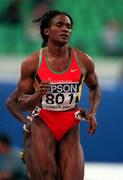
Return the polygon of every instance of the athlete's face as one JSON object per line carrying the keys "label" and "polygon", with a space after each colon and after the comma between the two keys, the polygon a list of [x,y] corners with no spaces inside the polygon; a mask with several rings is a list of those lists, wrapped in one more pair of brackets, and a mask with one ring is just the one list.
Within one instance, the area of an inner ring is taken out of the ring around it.
{"label": "athlete's face", "polygon": [[60,44],[66,44],[68,41],[71,35],[72,29],[71,21],[70,21],[69,17],[65,16],[67,15],[61,14],[63,15],[58,15],[54,17],[51,21],[49,29],[48,29],[49,31],[48,38],[49,36],[48,41],[50,40]]}

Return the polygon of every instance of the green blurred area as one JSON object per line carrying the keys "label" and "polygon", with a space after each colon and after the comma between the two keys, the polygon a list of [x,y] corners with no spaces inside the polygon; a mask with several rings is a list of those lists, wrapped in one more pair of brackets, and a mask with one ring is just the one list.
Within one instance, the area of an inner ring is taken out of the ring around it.
{"label": "green blurred area", "polygon": [[[73,30],[73,35],[70,41],[70,45],[77,47],[83,50],[91,55],[96,57],[103,56],[99,43],[99,34],[105,23],[109,20],[114,20],[119,21],[123,25],[123,1],[121,0],[75,0],[55,0],[52,5],[51,9],[55,9],[65,11],[71,15],[73,19],[74,23]],[[33,52],[41,47],[41,43],[42,41],[40,36],[33,26],[31,24],[33,14],[32,14],[34,6],[33,1],[27,0],[22,0],[20,7],[22,22],[16,26],[4,23],[0,23],[0,54],[9,54],[26,55]],[[1,0],[0,7],[0,12],[5,12],[12,0]]]}

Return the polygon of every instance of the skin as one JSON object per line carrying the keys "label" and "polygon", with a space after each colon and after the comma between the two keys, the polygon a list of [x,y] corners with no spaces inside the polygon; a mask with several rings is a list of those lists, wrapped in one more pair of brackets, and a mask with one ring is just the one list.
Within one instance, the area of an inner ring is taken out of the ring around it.
{"label": "skin", "polygon": [[[31,128],[31,146],[30,148],[38,167],[38,172],[33,175],[32,179],[39,180],[45,179],[46,180],[53,180],[57,179],[57,173],[59,168],[60,180],[83,180],[84,176],[84,157],[82,148],[80,144],[79,125],[75,126],[67,132],[60,142],[56,142],[55,138],[51,132],[42,120],[38,117],[32,122],[31,126],[26,126]],[[72,33],[72,29],[70,20],[67,16],[63,15],[58,15],[51,19],[49,28],[45,28],[44,32],[48,37],[48,43],[46,51],[48,58],[48,62],[53,70],[59,72],[64,71],[68,67],[70,60],[69,52],[68,47],[68,41]],[[49,80],[41,82],[37,92],[33,92],[34,75],[36,74],[37,70],[39,53],[37,52],[27,58],[22,64],[21,69],[21,77],[18,86],[18,100],[20,108],[26,111],[32,110],[39,102],[43,95],[47,93],[50,82]],[[85,111],[84,115],[86,119],[90,126],[88,131],[91,136],[96,130],[96,120],[95,116],[100,99],[100,91],[97,77],[92,59],[82,52],[75,48],[79,61],[80,70],[82,71],[83,63],[87,71],[86,76],[84,81],[89,89],[90,104],[90,108],[89,113]],[[82,109],[80,113],[81,114],[83,113]]]}
{"label": "skin", "polygon": [[[24,159],[27,166],[27,171],[29,175],[29,178],[30,176],[32,180],[33,179],[36,177],[38,180],[39,172],[38,167],[36,161],[33,156],[33,153],[31,149],[31,133],[26,133],[28,132],[24,131],[24,151],[25,149]],[[6,102],[6,106],[13,116],[18,119],[21,123],[26,124],[27,124],[29,130],[31,124],[28,120],[24,115],[22,110],[19,105],[18,100],[18,89],[16,89],[8,98]],[[30,165],[33,163],[33,166]],[[27,98],[27,95],[26,96]]]}
{"label": "skin", "polygon": [[[24,146],[25,154],[24,158],[27,168],[28,173],[30,178],[33,179],[41,179],[43,178],[40,172],[40,170],[37,164],[35,157],[33,155],[31,140],[31,133],[24,132]],[[30,129],[30,125],[31,125],[27,118],[24,116],[23,112],[18,103],[18,89],[16,89],[8,98],[6,102],[6,105],[8,109],[12,114],[15,117],[22,123],[25,124],[27,124],[28,127],[26,128]],[[26,98],[30,95],[25,95],[24,98]],[[58,169],[54,170],[57,171],[57,170]],[[33,163],[33,167],[32,165]]]}

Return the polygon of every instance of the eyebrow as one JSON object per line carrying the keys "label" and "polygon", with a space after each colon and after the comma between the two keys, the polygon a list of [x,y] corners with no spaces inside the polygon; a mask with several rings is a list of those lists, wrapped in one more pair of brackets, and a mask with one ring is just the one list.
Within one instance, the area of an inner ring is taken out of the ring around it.
{"label": "eyebrow", "polygon": [[58,24],[58,23],[70,25],[72,26],[72,24],[68,22],[65,23],[65,22],[58,20],[60,21],[58,21],[54,24]]}

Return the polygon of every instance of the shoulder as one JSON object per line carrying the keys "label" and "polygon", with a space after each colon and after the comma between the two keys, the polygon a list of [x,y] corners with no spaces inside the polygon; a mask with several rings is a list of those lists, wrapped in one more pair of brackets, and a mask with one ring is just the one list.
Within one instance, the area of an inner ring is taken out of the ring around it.
{"label": "shoulder", "polygon": [[75,51],[77,56],[80,67],[82,66],[80,65],[84,65],[85,69],[86,67],[87,72],[91,72],[90,73],[94,71],[95,69],[95,65],[93,59],[86,53],[76,48],[74,48]]}
{"label": "shoulder", "polygon": [[37,70],[38,65],[39,61],[39,51],[37,51],[35,52],[24,59],[21,65],[21,73],[27,73],[25,74],[36,72]]}

